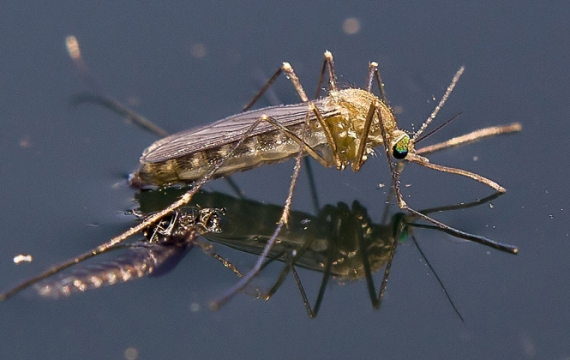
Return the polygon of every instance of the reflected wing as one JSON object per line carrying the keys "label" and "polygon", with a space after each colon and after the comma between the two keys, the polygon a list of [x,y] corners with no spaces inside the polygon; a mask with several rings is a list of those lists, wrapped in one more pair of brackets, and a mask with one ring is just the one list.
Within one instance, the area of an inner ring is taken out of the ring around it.
{"label": "reflected wing", "polygon": [[113,285],[137,279],[153,274],[167,266],[172,266],[172,262],[177,263],[192,246],[171,246],[160,244],[152,244],[144,242],[136,242],[121,255],[106,262],[75,266],[72,270],[63,272],[56,276],[47,279],[35,285],[35,289],[40,296],[57,299],[92,289]]}
{"label": "reflected wing", "polygon": [[[172,135],[157,141],[144,151],[141,160],[148,163],[156,163],[202,151],[238,141],[242,138],[244,134],[251,126],[256,121],[264,114],[274,119],[286,127],[301,124],[305,121],[307,114],[307,103],[275,106],[245,112],[222,119],[209,125],[188,130]],[[272,125],[266,122],[262,122],[253,131],[250,136],[254,136],[277,130]],[[324,118],[338,114],[338,110],[325,107],[322,101],[315,101],[316,105]],[[310,121],[316,120],[315,114],[309,113]]]}

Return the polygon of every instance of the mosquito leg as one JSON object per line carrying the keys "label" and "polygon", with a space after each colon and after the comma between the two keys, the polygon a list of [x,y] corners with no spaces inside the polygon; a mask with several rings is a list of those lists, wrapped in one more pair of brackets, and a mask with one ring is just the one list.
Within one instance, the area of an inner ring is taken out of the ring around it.
{"label": "mosquito leg", "polygon": [[242,111],[246,111],[252,107],[263,95],[266,91],[275,81],[280,75],[282,72],[282,68],[280,67],[266,83],[250,101],[243,107]]}
{"label": "mosquito leg", "polygon": [[[389,146],[384,146],[386,156],[389,166],[392,178],[394,188],[400,209],[405,210],[425,220],[430,222],[449,233],[467,239],[507,252],[514,254],[518,253],[518,248],[514,246],[493,241],[485,237],[467,233],[463,231],[453,228],[438,221],[409,207],[402,196],[399,186],[399,174],[396,170],[393,163],[390,151]],[[377,111],[381,126],[380,126],[384,144],[388,144],[388,138],[385,127],[383,126],[381,112]],[[419,164],[430,168],[429,162],[424,163],[418,162]],[[468,177],[467,173],[473,174],[465,171],[465,173],[455,172]],[[485,179],[492,183],[489,179]],[[418,158],[421,156],[415,156]],[[497,184],[500,189],[501,187]]]}
{"label": "mosquito leg", "polygon": [[[267,293],[262,298],[267,301],[272,297],[281,286],[289,272],[293,274],[297,286],[302,298],[303,303],[307,312],[312,319],[315,315],[312,310],[300,278],[295,268],[295,263],[304,256],[306,252],[314,243],[315,239],[311,239],[303,244],[300,248],[295,250],[296,254],[292,257],[286,253],[279,256],[279,258],[282,258],[286,264],[280,273],[278,279]],[[324,214],[328,211],[324,208],[322,216],[326,217]],[[331,250],[328,250],[330,257]],[[328,267],[330,273],[330,266],[326,266]],[[334,243],[331,239],[331,244]]]}
{"label": "mosquito leg", "polygon": [[320,205],[318,196],[317,189],[311,163],[309,158],[305,157],[304,159],[308,180],[311,197],[315,214],[317,214],[318,213],[320,209]]}
{"label": "mosquito leg", "polygon": [[507,134],[521,131],[522,127],[521,123],[513,123],[509,125],[495,126],[477,130],[461,136],[455,137],[446,141],[418,149],[415,150],[415,154],[421,155],[435,152],[441,150],[478,141],[485,138],[503,134]]}
{"label": "mosquito leg", "polygon": [[430,222],[452,235],[460,237],[466,239],[506,252],[513,254],[518,254],[518,248],[515,246],[494,241],[485,237],[473,234],[467,233],[463,231],[453,228],[438,221],[413,209],[404,203],[403,209]]}
{"label": "mosquito leg", "polygon": [[325,134],[330,150],[336,168],[340,170],[342,167],[342,165],[336,143],[334,139],[331,131],[322,115],[314,103],[310,102],[308,103],[309,111],[312,111],[314,113],[319,123]]}
{"label": "mosquito leg", "polygon": [[314,99],[319,98],[327,67],[329,71],[329,90],[336,91],[338,90],[337,85],[337,80],[335,68],[334,63],[334,59],[332,53],[329,51],[325,51],[323,63],[321,69],[315,97]]}
{"label": "mosquito leg", "polygon": [[[276,92],[276,88],[269,87],[264,93],[264,98],[265,102],[267,102],[269,106],[275,106],[279,105],[283,103],[280,99]],[[254,84],[256,89],[260,89],[268,82],[268,78],[264,72],[260,70],[256,70],[253,75],[254,79]]]}
{"label": "mosquito leg", "polygon": [[[289,76],[289,70],[293,75],[294,79],[291,80],[302,101],[306,102],[309,100],[305,92],[299,83],[297,77],[294,73],[290,64],[285,61],[282,66],[276,70],[276,71],[252,99],[244,106],[243,111],[250,109],[263,95],[271,86],[284,70]],[[318,98],[320,92],[320,88],[324,79],[324,75],[328,63],[330,82],[330,87],[336,91],[336,75],[334,69],[334,64],[332,54],[327,50],[324,55],[324,59],[320,74],[315,98]]]}
{"label": "mosquito leg", "polygon": [[294,266],[291,267],[291,271],[294,277],[297,286],[302,298],[304,306],[310,318],[316,318],[320,309],[329,280],[330,280],[332,263],[331,259],[329,258],[323,271],[323,276],[319,287],[319,291],[313,307],[311,308],[310,302],[308,298],[305,290],[301,280]]}
{"label": "mosquito leg", "polygon": [[318,312],[318,308],[316,308],[316,311],[311,308],[310,302],[308,298],[305,290],[301,280],[294,266],[295,265],[291,263],[291,271],[293,275],[296,284],[301,295],[304,306],[310,318],[315,318]]}
{"label": "mosquito leg", "polygon": [[237,268],[237,267],[228,260],[224,258],[218,254],[213,250],[213,245],[211,244],[207,244],[200,241],[195,241],[195,244],[199,246],[203,251],[207,255],[212,257],[220,262],[225,267],[231,270],[236,276],[240,277],[240,278],[244,276]]}
{"label": "mosquito leg", "polygon": [[[213,250],[214,246],[212,244],[206,243],[199,241],[195,241],[195,244],[201,247],[205,254],[212,257],[218,261],[226,268],[230,269],[234,274],[240,278],[241,278],[245,275],[237,269],[237,267],[228,260],[218,254]],[[263,292],[260,288],[256,287],[249,287],[246,289],[244,289],[244,293],[257,299],[262,297]]]}
{"label": "mosquito leg", "polygon": [[394,187],[390,185],[390,189],[388,193],[384,208],[382,219],[380,224],[385,225],[387,224],[389,215],[389,209],[393,199],[394,195]]}
{"label": "mosquito leg", "polygon": [[496,192],[486,197],[469,203],[463,203],[452,205],[436,207],[424,209],[420,210],[421,213],[426,214],[442,212],[447,211],[451,211],[461,209],[467,209],[472,207],[476,207],[481,205],[492,201],[503,194]]}
{"label": "mosquito leg", "polygon": [[269,123],[289,138],[294,141],[302,147],[304,152],[305,151],[312,157],[320,163],[323,167],[329,167],[330,165],[322,156],[317,153],[314,149],[304,142],[297,135],[274,119],[270,117],[266,117],[264,120]]}
{"label": "mosquito leg", "polygon": [[167,136],[167,132],[162,129],[143,116],[122,105],[120,102],[108,96],[104,95],[103,87],[94,78],[87,66],[81,54],[80,46],[75,36],[68,36],[66,39],[66,47],[69,55],[78,71],[80,78],[95,94],[82,94],[73,98],[74,105],[86,102],[90,102],[104,106],[135,123],[136,125],[154,133],[161,137]]}
{"label": "mosquito leg", "polygon": [[296,270],[294,264],[295,259],[291,259],[288,255],[284,255],[284,259],[283,260],[286,264],[281,271],[279,276],[277,280],[271,288],[271,289],[261,296],[262,299],[266,301],[270,299],[278,290],[281,287],[290,271],[293,275],[294,279],[302,298],[303,304],[310,318],[316,317],[316,314],[311,307],[310,302],[306,294],[306,292],[297,271]]}
{"label": "mosquito leg", "polygon": [[388,280],[390,273],[392,264],[395,254],[396,248],[398,244],[398,239],[394,238],[393,244],[390,251],[389,255],[389,259],[386,265],[377,300],[376,299],[375,309],[379,309],[381,305],[387,286]]}
{"label": "mosquito leg", "polygon": [[306,310],[310,318],[315,318],[318,314],[321,305],[327,288],[328,283],[331,277],[332,272],[331,271],[333,264],[332,257],[334,244],[334,240],[329,240],[329,244],[333,246],[328,249],[327,253],[327,260],[325,266],[323,270],[323,275],[315,303],[312,309],[310,303],[310,302],[306,294],[306,292],[302,284],[301,280],[294,267],[292,268],[292,272],[295,279],[296,284],[300,293]]}
{"label": "mosquito leg", "polygon": [[96,93],[100,94],[104,93],[103,88],[99,82],[94,78],[90,71],[81,54],[81,50],[78,41],[76,37],[72,35],[66,37],[65,42],[66,48],[69,56],[72,60],[79,73],[79,76],[84,83]]}
{"label": "mosquito leg", "polygon": [[371,62],[369,65],[369,71],[367,81],[367,86],[366,88],[368,92],[372,93],[373,81],[374,77],[376,79],[380,94],[380,98],[387,106],[389,103],[386,96],[384,85],[380,73],[378,69],[378,62]]}
{"label": "mosquito leg", "polygon": [[372,305],[374,309],[378,309],[380,304],[378,302],[376,296],[376,292],[369,259],[364,242],[362,231],[359,227],[358,230],[358,245],[365,276],[367,287]]}
{"label": "mosquito leg", "polygon": [[[372,102],[369,109],[361,135],[359,141],[359,146],[357,150],[355,162],[354,160],[352,166],[352,171],[357,172],[365,161],[365,157],[364,153],[366,146],[366,141],[368,137],[373,119],[374,115],[376,112],[380,113],[379,109],[379,105],[374,102]],[[384,147],[388,148],[388,143],[384,143]]]}
{"label": "mosquito leg", "polygon": [[298,78],[294,72],[290,64],[285,61],[282,65],[273,75],[254,97],[249,103],[244,106],[243,111],[245,111],[252,107],[263,95],[267,90],[284,71],[289,77],[290,82],[291,81],[295,88],[295,89],[303,102],[308,102],[309,100],[303,88],[300,83]]}
{"label": "mosquito leg", "polygon": [[311,318],[315,318],[319,312],[327,287],[330,277],[331,279],[334,255],[337,251],[337,245],[339,242],[339,236],[342,236],[335,231],[342,225],[342,219],[339,219],[337,209],[330,205],[326,205],[323,209],[319,216],[320,219],[326,219],[329,215],[331,219],[331,236],[328,242],[326,259],[327,259],[323,269],[323,275],[315,303],[312,310],[304,289],[299,278],[298,281],[296,275],[296,282],[306,307],[308,313]]}
{"label": "mosquito leg", "polygon": [[338,91],[337,84],[337,78],[336,73],[333,56],[331,52],[329,51],[325,51],[324,55],[325,61],[328,65],[329,72],[329,76],[330,90],[334,91]]}
{"label": "mosquito leg", "polygon": [[141,128],[154,134],[162,138],[167,136],[168,132],[161,128],[145,117],[128,108],[118,101],[108,96],[87,93],[83,93],[73,97],[71,104],[76,105],[84,103],[91,103],[105,107]]}
{"label": "mosquito leg", "polygon": [[326,56],[325,59],[323,61],[321,68],[317,85],[317,88],[315,94],[315,99],[317,99],[321,96],[320,95],[322,89],[322,85],[324,80],[325,72],[327,68],[327,61]]}
{"label": "mosquito leg", "polygon": [[[334,231],[338,226],[334,225],[331,225],[331,238],[328,239],[327,254],[325,257],[327,260],[322,271],[323,275],[315,303],[312,308],[311,305],[299,275],[294,266],[295,264],[313,244],[315,239],[305,243],[297,252],[296,256],[291,261],[290,266],[290,270],[294,277],[295,282],[299,291],[305,308],[310,318],[315,318],[319,311],[329,281],[332,273],[331,271],[333,263],[332,261],[337,241]],[[326,205],[318,214],[318,223],[325,222],[327,217],[331,215],[331,223],[335,225],[335,214],[336,208],[330,205]]]}
{"label": "mosquito leg", "polygon": [[292,267],[293,267],[291,259],[288,255],[283,255],[284,259],[283,260],[286,264],[280,272],[279,277],[268,291],[263,294],[260,298],[267,301],[276,293],[281,286],[285,280]]}
{"label": "mosquito leg", "polygon": [[467,177],[473,179],[486,185],[490,187],[494,190],[500,193],[506,192],[506,189],[495,182],[489,179],[477,174],[461,169],[448,167],[431,163],[427,158],[411,153],[409,153],[406,160],[431,169],[443,172],[455,174]]}
{"label": "mosquito leg", "polygon": [[434,275],[436,279],[443,291],[448,301],[462,322],[465,322],[462,316],[452,300],[450,295],[437,273],[431,264],[428,260],[421,248],[417,240],[414,235],[412,235],[412,239],[417,248],[420,253],[426,264]]}
{"label": "mosquito leg", "polygon": [[373,91],[373,84],[375,76],[375,72],[376,72],[378,67],[378,63],[374,62],[370,62],[369,65],[368,74],[365,88],[367,92],[372,93]]}

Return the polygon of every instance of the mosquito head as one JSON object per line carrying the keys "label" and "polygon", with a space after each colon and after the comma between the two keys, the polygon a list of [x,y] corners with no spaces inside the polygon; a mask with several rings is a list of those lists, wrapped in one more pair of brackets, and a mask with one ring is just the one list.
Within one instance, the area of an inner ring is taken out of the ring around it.
{"label": "mosquito head", "polygon": [[408,153],[409,146],[410,142],[410,138],[408,134],[400,130],[396,130],[394,135],[393,135],[391,144],[392,156],[396,159],[400,160],[405,159]]}

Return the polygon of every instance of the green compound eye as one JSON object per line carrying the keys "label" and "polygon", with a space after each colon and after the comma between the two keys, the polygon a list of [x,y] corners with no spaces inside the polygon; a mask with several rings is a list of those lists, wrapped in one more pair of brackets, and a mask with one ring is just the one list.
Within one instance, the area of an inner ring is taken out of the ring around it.
{"label": "green compound eye", "polygon": [[393,157],[400,160],[403,159],[407,156],[408,152],[408,147],[410,139],[408,135],[404,134],[397,140],[393,146],[392,151]]}

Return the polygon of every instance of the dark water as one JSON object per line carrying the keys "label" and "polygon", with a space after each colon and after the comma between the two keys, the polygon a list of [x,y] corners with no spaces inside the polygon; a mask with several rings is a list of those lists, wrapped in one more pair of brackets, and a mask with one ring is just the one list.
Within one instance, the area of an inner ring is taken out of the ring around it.
{"label": "dark water", "polygon": [[[326,3],[313,7],[292,4],[177,6],[158,4],[95,2],[87,4],[2,4],[0,15],[0,197],[3,211],[0,221],[0,289],[5,289],[51,265],[93,247],[135,223],[122,213],[133,206],[134,191],[125,186],[124,176],[135,168],[141,152],[155,137],[125,123],[106,110],[94,106],[70,107],[69,98],[83,88],[63,47],[66,35],[77,35],[88,63],[109,93],[173,132],[212,121],[236,112],[255,92],[259,70],[269,74],[284,60],[292,63],[309,92],[313,91],[324,49],[333,51],[342,82],[362,84],[369,61],[378,60],[392,105],[402,107],[401,126],[408,129],[427,117],[458,67],[465,64],[466,72],[441,114],[441,120],[462,112],[462,117],[425,142],[435,142],[485,126],[521,121],[524,132],[481,142],[432,156],[434,162],[466,168],[496,180],[510,191],[489,204],[468,210],[437,215],[438,219],[459,228],[520,246],[520,255],[512,256],[476,244],[461,242],[439,232],[417,229],[415,235],[466,322],[460,321],[412,242],[405,242],[398,248],[384,303],[378,312],[372,309],[364,281],[328,285],[318,319],[309,320],[291,277],[268,303],[241,294],[216,313],[208,311],[207,302],[235,283],[235,276],[201,251],[192,251],[168,276],[142,280],[57,301],[42,300],[27,293],[0,304],[0,357],[4,359],[123,359],[128,348],[136,349],[139,359],[180,358],[343,358],[347,357],[565,359],[570,356],[569,266],[568,161],[565,155],[569,124],[570,6],[565,3],[542,5],[532,2],[458,4],[453,1],[427,5],[401,3],[397,5]],[[359,174],[317,168],[320,200],[324,204],[359,200],[379,223],[387,187],[380,189],[378,183],[390,183],[384,158],[371,159]],[[473,201],[491,194],[489,189],[472,181],[410,165],[402,177],[409,203],[419,208]],[[250,197],[268,203],[283,203],[293,163],[286,163],[241,174],[234,178]],[[293,208],[311,211],[307,184],[302,177]],[[321,274],[301,271],[312,300],[317,292]],[[227,250],[223,253],[243,268],[251,266],[256,258]],[[359,19],[361,28],[355,36],[344,33],[341,25],[350,16]],[[276,89],[283,101],[297,101],[290,84],[282,80]],[[34,263],[15,266],[11,259],[18,253],[33,253]],[[208,189],[228,190],[219,180]],[[205,49],[204,57],[196,57],[197,43]]]}

